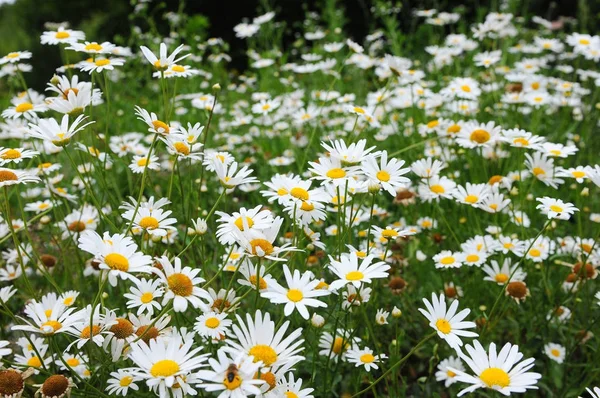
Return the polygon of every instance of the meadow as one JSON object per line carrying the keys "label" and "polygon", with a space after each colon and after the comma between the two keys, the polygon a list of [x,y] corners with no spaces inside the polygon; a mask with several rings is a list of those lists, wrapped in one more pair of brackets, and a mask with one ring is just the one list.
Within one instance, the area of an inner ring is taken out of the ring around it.
{"label": "meadow", "polygon": [[[600,262],[600,170],[597,137],[600,109],[600,36],[588,34],[575,19],[547,20],[506,2],[474,19],[453,10],[411,9],[415,23],[409,33],[399,27],[400,4],[377,0],[370,11],[378,22],[363,40],[347,35],[343,10],[330,0],[321,13],[307,12],[302,26],[289,26],[265,6],[233,28],[237,39],[247,47],[248,67],[241,71],[230,67],[229,43],[187,30],[192,17],[178,11],[151,15],[146,1],[136,4],[133,17],[146,21],[147,29],[132,26],[131,37],[103,42],[65,24],[49,23],[39,39],[62,59],[42,90],[31,89],[36,54],[22,47],[0,55],[0,397],[199,397],[240,398],[524,396],[600,398],[600,290],[597,279]],[[166,23],[171,33],[159,33]]]}

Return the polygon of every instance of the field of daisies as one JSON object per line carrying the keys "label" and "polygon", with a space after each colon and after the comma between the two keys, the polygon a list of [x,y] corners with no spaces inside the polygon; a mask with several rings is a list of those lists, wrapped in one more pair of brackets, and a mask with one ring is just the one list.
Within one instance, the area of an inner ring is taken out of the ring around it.
{"label": "field of daisies", "polygon": [[600,172],[597,137],[600,111],[600,37],[583,33],[575,20],[550,21],[510,9],[482,14],[478,21],[440,10],[411,9],[415,29],[407,33],[398,23],[399,8],[380,1],[371,11],[377,23],[363,41],[345,34],[343,13],[334,7],[306,15],[303,25],[290,27],[272,11],[261,9],[234,27],[236,39],[247,48],[248,66],[243,72],[230,69],[229,42],[182,33],[186,14],[149,15],[146,1],[139,3],[132,17],[170,24],[170,35],[132,26],[127,43],[100,41],[64,24],[49,24],[39,40],[59,53],[63,62],[37,91],[28,85],[37,55],[22,47],[0,57],[0,397],[262,397],[269,398],[510,396],[600,398],[600,246]]}

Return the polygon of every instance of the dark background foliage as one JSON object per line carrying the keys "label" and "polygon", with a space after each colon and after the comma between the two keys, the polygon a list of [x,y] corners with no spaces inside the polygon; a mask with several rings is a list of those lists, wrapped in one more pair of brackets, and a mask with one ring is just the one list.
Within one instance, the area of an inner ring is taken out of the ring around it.
{"label": "dark background foliage", "polygon": [[[41,46],[38,39],[47,22],[68,22],[71,28],[83,30],[88,39],[95,41],[111,40],[123,45],[131,44],[128,40],[133,26],[138,25],[142,31],[148,30],[147,21],[131,18],[136,0],[17,0],[14,4],[0,6],[0,55],[17,50],[28,50],[34,53],[32,63],[39,76],[27,76],[34,88],[42,84],[60,63],[59,52],[51,46]],[[230,54],[233,58],[231,68],[244,69],[246,65],[245,42],[235,37],[233,27],[245,19],[249,20],[267,9],[276,10],[278,21],[285,21],[286,31],[284,42],[290,43],[295,39],[294,34],[299,34],[302,22],[310,10],[321,14],[327,0],[190,0],[184,3],[176,0],[150,1],[147,12],[153,16],[158,30],[161,34],[168,35],[170,27],[163,17],[166,12],[183,10],[189,17],[186,24],[194,33],[206,37],[220,37],[230,44]],[[550,20],[566,17],[578,18],[580,31],[594,33],[597,29],[600,12],[600,1],[576,0],[549,1],[545,0],[512,0],[521,10],[521,16],[538,15]],[[434,8],[445,11],[459,10],[469,21],[481,20],[486,13],[498,9],[498,1],[468,0],[417,1],[406,0],[401,3],[402,9],[398,15],[400,28],[405,32],[410,32],[418,22],[412,15],[412,9]],[[372,9],[374,3],[369,0],[345,0],[337,2],[337,8],[343,8],[345,21],[345,34],[360,42],[362,38],[378,25]]]}

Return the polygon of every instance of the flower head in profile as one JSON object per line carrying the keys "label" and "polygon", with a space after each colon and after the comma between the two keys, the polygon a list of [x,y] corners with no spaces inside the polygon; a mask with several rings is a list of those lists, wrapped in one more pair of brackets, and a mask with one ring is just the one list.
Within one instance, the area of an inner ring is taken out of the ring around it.
{"label": "flower head in profile", "polygon": [[553,219],[568,220],[574,212],[579,211],[572,203],[564,202],[561,200],[548,197],[542,197],[536,199],[540,204],[535,208],[540,209],[541,213],[547,215],[548,219]]}
{"label": "flower head in profile", "polygon": [[144,46],[139,46],[145,58],[159,71],[163,71],[182,60],[191,55],[192,54],[187,54],[181,57],[176,58],[179,53],[184,49],[184,45],[180,45],[169,55],[167,55],[167,46],[165,43],[161,43],[159,47],[159,55],[158,57],[148,48]]}

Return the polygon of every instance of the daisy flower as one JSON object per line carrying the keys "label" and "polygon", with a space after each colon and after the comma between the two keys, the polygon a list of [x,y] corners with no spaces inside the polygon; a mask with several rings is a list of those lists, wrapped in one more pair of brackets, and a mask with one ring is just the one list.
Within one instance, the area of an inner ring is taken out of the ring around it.
{"label": "daisy flower", "polygon": [[121,66],[125,64],[125,60],[121,58],[97,58],[92,62],[81,64],[79,67],[80,70],[92,74],[93,72],[100,73],[105,70],[114,70],[114,66]]}
{"label": "daisy flower", "polygon": [[283,264],[283,270],[286,281],[288,287],[286,288],[273,281],[266,292],[261,293],[261,296],[268,299],[275,304],[285,304],[284,310],[285,316],[290,316],[295,308],[306,321],[309,317],[309,313],[307,307],[328,307],[325,303],[314,298],[330,294],[329,290],[315,289],[320,283],[319,279],[314,279],[312,272],[308,271],[302,274],[296,269],[292,274],[286,264]]}
{"label": "daisy flower", "polygon": [[220,223],[217,229],[216,235],[220,243],[224,245],[230,245],[236,241],[236,231],[242,231],[251,234],[253,230],[262,230],[270,228],[273,222],[273,214],[268,210],[261,210],[263,206],[259,205],[252,209],[241,208],[239,212],[235,212],[230,215],[223,212],[217,211],[214,213],[220,217],[216,222]]}
{"label": "daisy flower", "polygon": [[308,162],[312,167],[308,170],[315,175],[312,179],[321,180],[323,183],[328,182],[332,183],[336,186],[343,186],[347,180],[352,178],[358,174],[360,168],[357,166],[347,166],[343,167],[341,162],[339,159],[335,158],[320,157],[318,162]]}
{"label": "daisy flower", "polygon": [[329,256],[330,262],[329,269],[339,278],[330,284],[330,290],[334,291],[350,283],[356,288],[360,288],[363,283],[371,283],[372,279],[383,278],[387,278],[390,267],[387,263],[380,261],[373,264],[374,255],[365,256],[360,263],[356,252],[351,253],[342,253],[340,261],[335,260],[333,257]]}
{"label": "daisy flower", "polygon": [[434,176],[429,178],[426,183],[419,184],[418,189],[418,194],[424,201],[428,201],[439,200],[439,198],[444,198],[448,199],[452,198],[457,185],[456,183],[447,177],[443,176]]}
{"label": "daisy flower", "polygon": [[119,395],[126,396],[130,389],[134,391],[139,391],[139,388],[135,382],[140,380],[134,373],[129,370],[123,369],[118,370],[110,373],[110,377],[107,381],[107,385],[106,390],[110,395]]}
{"label": "daisy flower", "polygon": [[535,208],[541,210],[542,214],[546,214],[549,219],[555,219],[568,220],[574,212],[579,211],[572,203],[566,203],[559,199],[555,199],[548,197],[535,198],[540,204]]}
{"label": "daisy flower", "polygon": [[178,129],[174,126],[170,126],[166,123],[158,119],[157,115],[154,112],[150,113],[146,110],[136,105],[135,108],[135,112],[139,120],[147,124],[149,132],[158,134],[167,135],[171,133],[175,133]]}
{"label": "daisy flower", "polygon": [[413,173],[414,173],[421,178],[426,178],[428,179],[435,176],[438,176],[442,169],[446,168],[446,164],[439,160],[428,157],[427,158],[418,160],[412,163],[410,167]]}
{"label": "daisy flower", "polygon": [[19,62],[25,59],[29,59],[32,57],[32,53],[28,51],[18,51],[14,52],[11,52],[4,56],[0,58],[0,65],[2,65],[8,63],[14,64]]}
{"label": "daisy flower", "polygon": [[437,254],[432,258],[435,263],[435,268],[460,268],[464,260],[464,254],[461,252],[453,252],[448,250],[444,250]]}
{"label": "daisy flower", "polygon": [[132,273],[149,273],[153,270],[150,265],[153,259],[149,256],[137,251],[138,247],[131,237],[127,237],[122,234],[115,234],[111,236],[109,232],[105,232],[102,237],[94,231],[90,230],[83,231],[78,240],[78,248],[94,255],[95,259],[99,262],[98,268],[104,270],[108,270],[108,280],[112,286],[117,286],[117,276],[123,280],[128,279],[135,282],[138,280]]}
{"label": "daisy flower", "polygon": [[155,309],[160,311],[162,307],[161,306],[156,299],[161,298],[165,290],[160,286],[162,283],[161,279],[151,280],[141,279],[135,282],[135,286],[130,286],[130,293],[124,293],[123,296],[128,299],[126,304],[128,309],[137,308],[137,315],[144,313],[148,314],[148,316],[152,316]]}
{"label": "daisy flower", "polygon": [[222,186],[227,189],[233,189],[240,185],[258,182],[257,178],[250,176],[253,171],[247,167],[249,166],[244,166],[238,169],[239,165],[236,161],[228,165],[219,162],[215,162],[214,165],[217,176]]}
{"label": "daisy flower", "polygon": [[31,122],[38,120],[38,113],[44,112],[49,108],[43,103],[30,102],[25,98],[11,101],[13,105],[9,107],[2,112],[2,117],[6,119],[14,119],[23,118]]}
{"label": "daisy flower", "polygon": [[167,289],[162,302],[163,306],[172,299],[173,301],[173,307],[176,312],[182,312],[186,311],[189,302],[195,308],[199,308],[203,302],[199,298],[211,299],[206,291],[197,286],[200,283],[204,282],[204,279],[197,276],[200,271],[197,267],[195,270],[188,266],[182,268],[180,258],[174,257],[174,266],[166,256],[162,256],[158,261],[162,267],[162,270],[154,268],[154,271],[163,281],[166,285]]}
{"label": "daisy flower", "polygon": [[483,265],[482,269],[487,275],[483,280],[494,282],[499,285],[503,285],[510,281],[509,279],[513,281],[522,281],[526,278],[527,274],[519,269],[519,264],[517,263],[513,265],[510,258],[505,258],[501,268],[496,260],[491,260],[489,265],[487,264]]}
{"label": "daisy flower", "polygon": [[565,359],[566,351],[565,347],[559,344],[553,343],[549,343],[544,346],[544,353],[551,359],[555,361],[561,365]]}
{"label": "daisy flower", "polygon": [[28,325],[14,325],[11,330],[18,330],[48,335],[52,335],[58,333],[67,333],[72,331],[74,326],[81,320],[82,311],[75,311],[75,308],[67,308],[62,302],[58,301],[55,303],[49,313],[42,303],[34,300],[26,305],[24,312],[31,321],[28,321],[22,318]]}
{"label": "daisy flower", "polygon": [[588,174],[592,167],[586,166],[578,166],[576,167],[572,167],[567,169],[563,168],[558,168],[556,174],[559,177],[564,177],[571,178],[575,179],[578,183],[582,183],[588,178]]}
{"label": "daisy flower", "polygon": [[470,205],[477,208],[491,193],[490,187],[486,184],[472,184],[467,182],[465,188],[459,185],[453,193],[456,200],[460,203]]}
{"label": "daisy flower", "polygon": [[211,311],[208,311],[196,318],[196,322],[193,329],[201,336],[215,340],[223,340],[230,332],[229,328],[232,324],[231,320],[227,319],[227,313],[219,313]]}
{"label": "daisy flower", "polygon": [[476,122],[467,122],[458,135],[456,143],[465,148],[488,147],[493,146],[495,142],[499,139],[499,135],[501,130],[501,126],[496,126],[494,122],[489,122],[485,124],[481,124]]}
{"label": "daisy flower", "polygon": [[40,38],[42,46],[43,45],[71,44],[79,41],[83,41],[85,38],[84,32],[67,29],[63,26],[59,26],[56,31],[44,31]]}
{"label": "daisy flower", "polygon": [[198,377],[205,381],[199,386],[209,392],[218,391],[222,391],[219,395],[220,398],[238,398],[261,394],[260,386],[265,383],[265,380],[254,378],[263,363],[254,361],[252,356],[248,356],[242,353],[237,354],[228,352],[224,349],[220,349],[217,353],[217,358],[211,358],[208,360],[211,370],[199,370]]}
{"label": "daisy flower", "polygon": [[379,369],[377,363],[381,362],[383,359],[387,358],[385,354],[373,355],[373,350],[367,347],[362,349],[355,347],[348,350],[346,354],[347,360],[350,364],[355,364],[355,367],[363,366],[368,373],[372,369]]}
{"label": "daisy flower", "polygon": [[405,188],[410,181],[408,178],[402,176],[410,171],[410,168],[402,168],[405,162],[393,158],[388,161],[387,156],[387,151],[381,151],[380,165],[376,160],[375,156],[368,156],[363,163],[364,172],[368,179],[370,184],[374,184],[380,186],[394,197],[396,197],[398,187],[399,188]]}
{"label": "daisy flower", "polygon": [[366,159],[367,155],[376,155],[376,153],[372,153],[375,147],[366,148],[367,140],[363,139],[355,143],[348,145],[342,140],[331,141],[331,145],[324,142],[320,144],[329,152],[329,156],[339,160],[343,163],[349,165],[357,165]]}
{"label": "daisy flower", "polygon": [[436,381],[443,381],[446,388],[450,387],[450,386],[456,382],[456,373],[448,368],[457,369],[461,371],[465,370],[464,366],[459,358],[451,356],[439,362],[437,369],[439,370],[435,373]]}
{"label": "daisy flower", "polygon": [[350,336],[353,336],[352,330],[348,330],[336,329],[333,336],[330,332],[324,332],[319,339],[319,347],[320,349],[319,354],[330,358],[335,361],[339,359],[345,360],[347,357],[347,353],[350,348],[360,343],[360,338]]}
{"label": "daisy flower", "polygon": [[169,199],[163,198],[155,202],[152,196],[148,202],[142,202],[137,206],[137,201],[131,197],[132,203],[125,203],[119,208],[126,210],[122,215],[124,220],[132,221],[132,230],[136,233],[141,230],[152,236],[162,237],[167,235],[167,233],[176,229],[172,226],[178,221],[174,218],[169,218],[173,211],[168,210],[163,210],[162,207],[170,203]]}
{"label": "daisy flower", "polygon": [[231,339],[227,339],[226,342],[230,348],[231,352],[242,353],[252,357],[255,363],[262,362],[261,366],[268,368],[277,368],[284,365],[292,366],[305,358],[299,354],[303,349],[302,345],[304,341],[301,328],[297,329],[285,336],[290,324],[289,320],[285,322],[277,329],[269,313],[263,313],[258,309],[253,318],[251,314],[246,314],[246,323],[241,316],[236,315],[237,323],[232,328],[233,334]]}
{"label": "daisy flower", "polygon": [[108,42],[96,43],[98,42],[90,42],[86,41],[83,43],[75,42],[70,44],[71,46],[65,48],[68,50],[73,50],[79,52],[85,52],[89,54],[108,54],[112,53],[112,52],[115,47],[115,45]]}
{"label": "daisy flower", "polygon": [[191,55],[192,54],[187,54],[181,57],[176,58],[179,53],[184,49],[184,45],[180,45],[169,55],[167,55],[167,45],[164,43],[160,43],[159,50],[159,56],[157,57],[151,50],[144,46],[139,46],[144,56],[150,64],[152,64],[158,71],[163,71],[182,60]]}
{"label": "daisy flower", "polygon": [[40,181],[40,178],[36,176],[34,172],[23,170],[12,169],[4,168],[0,168],[0,187],[4,187],[12,185],[20,184],[35,183]]}
{"label": "daisy flower", "polygon": [[25,159],[30,159],[39,155],[39,152],[22,148],[6,148],[0,147],[0,167],[8,163],[19,163]]}
{"label": "daisy flower", "polygon": [[268,229],[258,230],[252,232],[248,231],[234,230],[237,242],[245,251],[247,256],[253,257],[254,256],[266,258],[275,261],[287,261],[286,259],[278,256],[289,251],[293,251],[298,250],[287,243],[281,246],[275,246],[274,244],[284,219],[280,217],[276,217]]}
{"label": "daisy flower", "polygon": [[135,376],[146,381],[146,384],[162,398],[169,398],[171,390],[176,383],[186,384],[186,377],[204,365],[209,354],[199,354],[203,347],[192,348],[193,340],[184,340],[179,335],[175,334],[166,339],[159,339],[151,340],[148,344],[142,340],[132,343],[129,358],[137,365],[132,370]]}
{"label": "daisy flower", "polygon": [[439,337],[447,341],[452,348],[459,348],[463,343],[460,337],[478,337],[477,333],[471,332],[464,329],[476,328],[475,322],[463,321],[470,313],[470,309],[465,309],[456,314],[459,304],[458,300],[453,300],[449,308],[447,309],[444,295],[440,294],[439,298],[432,292],[432,300],[430,303],[427,299],[423,299],[426,309],[419,308],[419,310],[430,322],[430,327],[437,331]]}
{"label": "daisy flower", "polygon": [[502,130],[501,141],[507,142],[510,146],[520,148],[529,148],[538,151],[542,150],[542,146],[545,142],[545,138],[540,136],[533,135],[533,134],[522,129],[518,129],[514,128],[516,129]]}
{"label": "daisy flower", "polygon": [[457,381],[472,384],[458,393],[458,397],[481,388],[485,388],[495,390],[506,396],[515,393],[522,393],[529,389],[537,389],[536,383],[541,377],[540,373],[528,372],[534,365],[535,358],[523,359],[523,354],[519,352],[518,346],[508,343],[497,353],[495,344],[491,343],[489,347],[489,355],[476,339],[472,345],[465,346],[468,355],[461,352],[457,352],[462,360],[467,363],[474,375],[455,368],[448,368],[455,373]]}
{"label": "daisy flower", "polygon": [[69,115],[65,114],[62,119],[60,124],[54,119],[41,119],[34,124],[30,123],[28,133],[32,137],[41,139],[52,144],[57,147],[63,147],[68,145],[74,135],[95,122],[93,121],[80,125],[87,117],[83,115],[78,116],[69,126]]}

